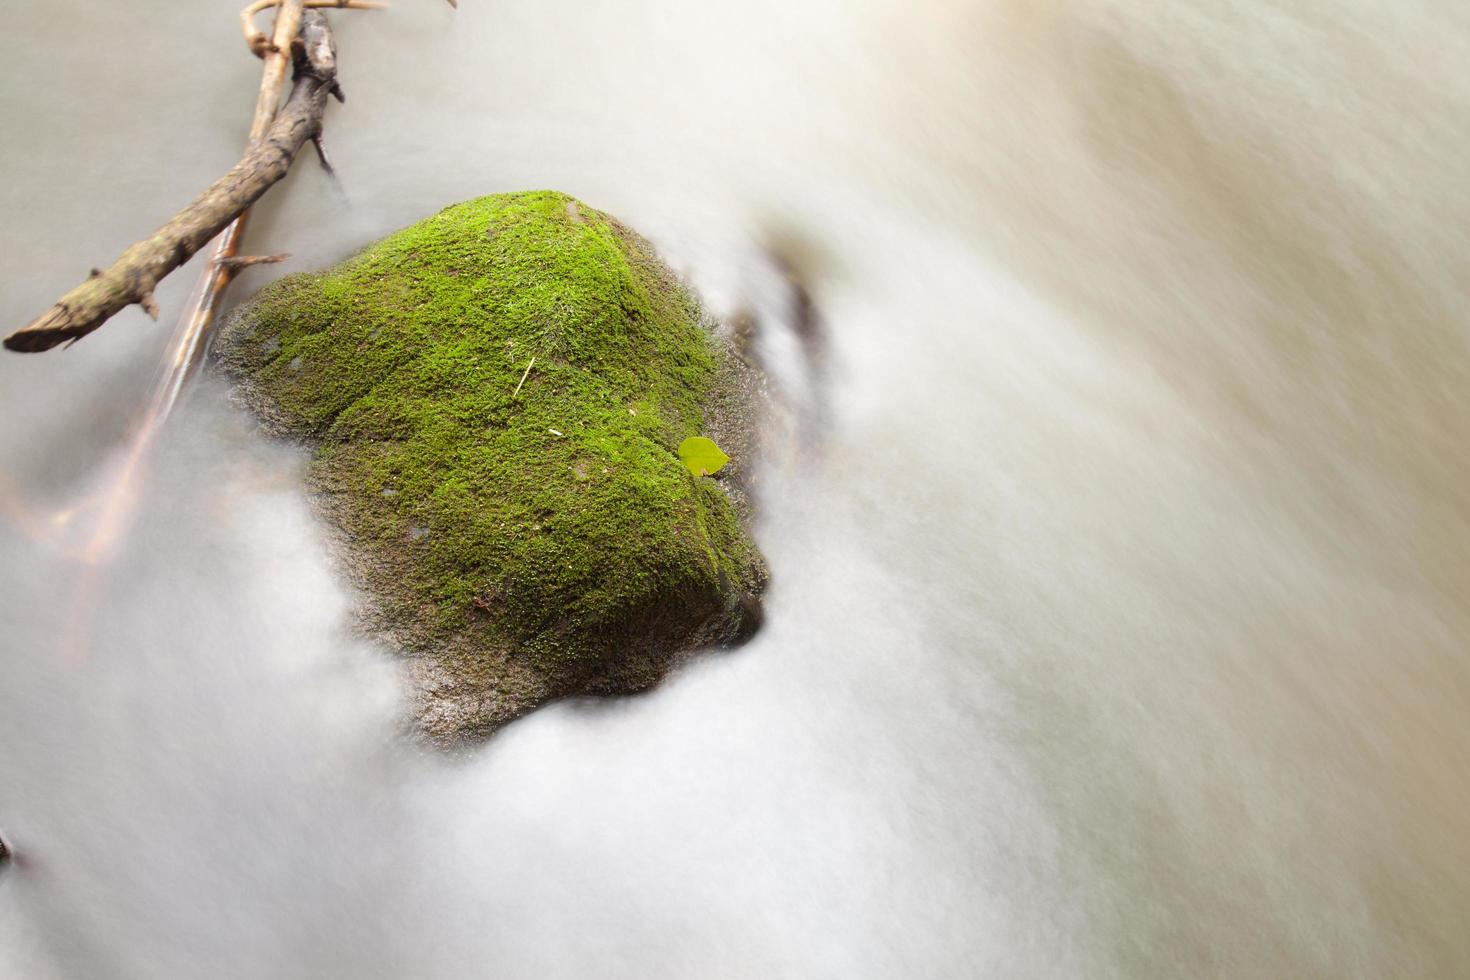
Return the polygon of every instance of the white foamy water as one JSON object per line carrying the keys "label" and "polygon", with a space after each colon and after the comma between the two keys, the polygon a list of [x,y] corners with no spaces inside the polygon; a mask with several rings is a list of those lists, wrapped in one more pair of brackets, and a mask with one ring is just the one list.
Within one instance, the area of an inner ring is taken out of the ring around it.
{"label": "white foamy water", "polygon": [[[1470,970],[1470,479],[1465,294],[1467,17],[1458,4],[1042,2],[583,3],[401,0],[390,14],[337,19],[348,105],[331,110],[328,135],[346,199],[305,165],[261,208],[251,246],[314,268],[447,203],[491,191],[556,186],[649,232],[719,309],[763,300],[762,247],[779,241],[799,255],[830,333],[821,429],[765,462],[759,537],[775,572],[766,629],[742,651],[701,659],[649,697],[539,711],[460,760],[420,754],[398,738],[401,702],[393,661],[354,637],[290,447],[267,443],[205,378],[167,429],[126,545],[94,589],[83,654],[64,649],[83,573],[27,529],[96,480],[143,400],[168,331],[134,310],[66,353],[0,359],[0,494],[11,520],[0,531],[0,825],[29,862],[0,875],[0,977],[1458,977]],[[234,159],[258,71],[237,37],[232,4],[56,4],[17,11],[0,76],[0,313],[15,327],[152,226]],[[803,377],[778,328],[767,340],[779,378]],[[192,268],[159,291],[167,325],[185,301]],[[237,297],[279,271],[251,271]]]}

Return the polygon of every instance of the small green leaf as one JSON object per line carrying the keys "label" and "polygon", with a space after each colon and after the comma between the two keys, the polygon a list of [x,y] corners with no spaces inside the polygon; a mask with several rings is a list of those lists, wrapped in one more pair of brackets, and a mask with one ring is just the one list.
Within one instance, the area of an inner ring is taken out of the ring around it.
{"label": "small green leaf", "polygon": [[705,437],[698,436],[685,439],[678,448],[679,457],[694,476],[707,476],[716,473],[729,462],[729,458],[714,441]]}

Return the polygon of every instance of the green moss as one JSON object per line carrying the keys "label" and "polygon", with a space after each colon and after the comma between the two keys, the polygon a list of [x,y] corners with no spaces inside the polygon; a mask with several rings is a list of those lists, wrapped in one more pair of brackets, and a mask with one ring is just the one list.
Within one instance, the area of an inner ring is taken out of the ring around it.
{"label": "green moss", "polygon": [[385,239],[326,273],[288,276],[263,291],[226,336],[224,358],[287,430],[318,440],[311,475],[352,544],[379,573],[373,583],[395,618],[427,643],[469,630],[490,643],[509,644],[547,673],[581,677],[629,645],[673,647],[723,616],[725,633],[738,628],[740,599],[758,592],[764,571],[729,499],[713,481],[693,478],[676,454],[680,440],[703,432],[702,407],[711,396],[721,352],[701,326],[698,308],[645,242],[609,217],[553,191],[491,196],[454,206]]}

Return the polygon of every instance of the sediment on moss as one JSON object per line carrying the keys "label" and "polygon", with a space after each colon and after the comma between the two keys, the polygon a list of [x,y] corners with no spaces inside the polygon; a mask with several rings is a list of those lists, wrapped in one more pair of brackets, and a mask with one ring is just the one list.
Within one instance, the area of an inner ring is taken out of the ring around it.
{"label": "sediment on moss", "polygon": [[646,242],[614,219],[557,192],[491,196],[453,206],[362,251],[326,273],[291,275],[266,288],[224,326],[215,357],[249,403],[278,430],[315,443],[309,474],[325,516],[340,531],[345,565],[370,598],[372,626],[423,661],[425,727],[440,740],[488,731],[541,702],[567,693],[645,688],[690,648],[735,640],[753,629],[765,572],[728,483],[694,478],[676,456],[681,439],[706,432],[705,405],[729,397],[729,352],[703,327],[696,303]]}

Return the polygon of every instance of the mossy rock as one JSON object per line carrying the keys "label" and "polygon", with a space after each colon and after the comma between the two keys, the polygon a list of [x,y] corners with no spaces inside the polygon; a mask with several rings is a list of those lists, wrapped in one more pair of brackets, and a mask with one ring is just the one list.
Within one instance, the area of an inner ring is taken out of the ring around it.
{"label": "mossy rock", "polygon": [[[308,476],[321,510],[337,531],[342,565],[366,594],[365,624],[414,658],[423,728],[439,742],[483,735],[541,703],[569,694],[631,692],[651,686],[690,650],[738,641],[755,630],[766,568],[748,533],[738,462],[749,441],[750,373],[704,323],[696,303],[646,242],[616,220],[557,192],[495,195],[456,205],[388,237],[325,273],[290,275],[265,288],[223,325],[214,356],[244,397],[276,430],[315,443]],[[717,480],[693,476],[677,455],[681,440],[713,434],[737,459]]]}

